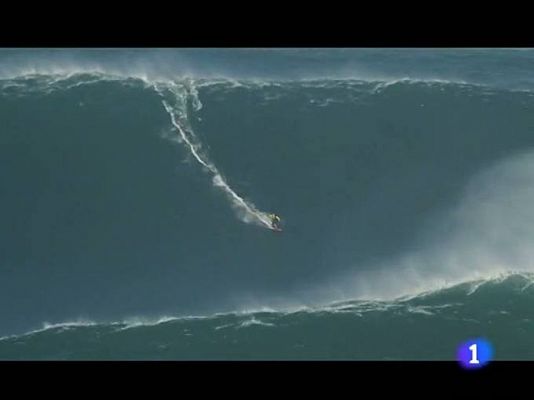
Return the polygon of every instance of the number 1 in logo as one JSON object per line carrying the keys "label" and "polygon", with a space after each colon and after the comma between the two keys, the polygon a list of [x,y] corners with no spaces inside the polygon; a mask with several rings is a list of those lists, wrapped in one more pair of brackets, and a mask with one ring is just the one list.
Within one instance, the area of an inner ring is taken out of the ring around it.
{"label": "number 1 in logo", "polygon": [[469,350],[471,350],[471,359],[469,360],[469,364],[479,364],[480,362],[477,358],[477,344],[475,343],[469,347]]}

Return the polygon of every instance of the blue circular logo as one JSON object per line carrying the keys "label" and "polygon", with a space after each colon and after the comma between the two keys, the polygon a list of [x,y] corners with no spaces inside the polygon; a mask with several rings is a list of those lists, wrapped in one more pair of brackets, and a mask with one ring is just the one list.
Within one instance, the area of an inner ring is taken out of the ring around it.
{"label": "blue circular logo", "polygon": [[493,348],[490,342],[483,338],[477,338],[475,339],[467,340],[460,345],[457,352],[457,358],[463,368],[472,369],[481,368],[487,364],[493,358]]}

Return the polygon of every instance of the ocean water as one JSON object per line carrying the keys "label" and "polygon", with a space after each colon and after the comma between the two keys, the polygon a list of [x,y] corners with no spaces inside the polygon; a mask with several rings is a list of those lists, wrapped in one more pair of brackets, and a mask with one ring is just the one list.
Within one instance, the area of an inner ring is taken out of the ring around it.
{"label": "ocean water", "polygon": [[[474,337],[486,337],[494,346],[496,359],[534,359],[534,245],[534,50],[525,49],[0,49],[0,360],[118,359],[225,360],[297,359],[302,360],[454,360],[459,343]],[[282,217],[283,232],[269,230],[268,214],[274,212]]]}

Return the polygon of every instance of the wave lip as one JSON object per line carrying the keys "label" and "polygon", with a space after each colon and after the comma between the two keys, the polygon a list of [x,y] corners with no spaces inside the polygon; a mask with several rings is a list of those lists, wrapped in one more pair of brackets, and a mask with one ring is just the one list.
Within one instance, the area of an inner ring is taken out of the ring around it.
{"label": "wave lip", "polygon": [[[271,322],[300,315],[324,315],[342,313],[361,315],[368,313],[377,313],[404,312],[431,316],[442,312],[446,312],[452,308],[462,306],[478,297],[484,301],[498,295],[534,296],[534,273],[513,272],[500,274],[490,278],[463,282],[447,287],[422,292],[415,295],[401,296],[393,300],[350,300],[312,307],[301,307],[292,310],[276,309],[269,307],[238,312],[218,313],[209,315],[165,316],[154,318],[147,318],[137,317],[108,323],[85,320],[68,321],[59,323],[44,323],[42,328],[30,331],[23,334],[3,337],[0,340],[14,339],[50,331],[61,332],[81,328],[115,327],[122,331],[142,327],[154,327],[176,323],[185,324],[192,322],[211,321],[216,330],[226,327],[232,327],[246,328],[254,325],[277,326]],[[231,320],[235,322],[224,326],[216,325],[223,320]]]}
{"label": "wave lip", "polygon": [[[136,82],[141,82],[146,88],[157,86],[169,88],[176,88],[180,85],[188,85],[192,95],[191,101],[198,101],[198,92],[195,100],[195,88],[244,89],[286,88],[296,87],[321,89],[331,89],[342,88],[360,90],[370,86],[371,93],[377,93],[389,87],[402,84],[407,85],[439,85],[443,86],[452,85],[463,87],[493,88],[490,84],[458,79],[411,77],[380,78],[350,77],[339,78],[333,77],[326,78],[322,77],[295,79],[263,78],[251,78],[213,77],[205,78],[186,75],[163,78],[134,73],[123,73],[101,69],[53,71],[48,72],[35,70],[28,71],[6,76],[0,76],[0,87],[9,86],[15,86],[24,87],[28,89],[33,88],[33,91],[59,89],[67,90],[83,85],[93,84],[104,81],[119,81],[125,84]],[[518,89],[509,88],[513,91],[529,91],[530,88]]]}
{"label": "wave lip", "polygon": [[[387,301],[368,301],[356,300],[287,312],[283,310],[256,310],[250,313],[229,313],[206,316],[164,317],[151,320],[140,318],[108,323],[82,321],[48,324],[42,329],[21,335],[0,339],[0,359],[71,359],[75,360],[110,359],[158,360],[163,359],[351,359],[368,360],[391,359],[405,360],[454,359],[458,337],[469,337],[476,331],[488,336],[499,350],[500,358],[533,359],[534,353],[523,350],[533,343],[529,333],[534,323],[531,307],[534,297],[534,274],[508,274],[479,281],[471,281],[410,297]],[[422,344],[428,342],[430,336],[434,345],[431,350]]]}
{"label": "wave lip", "polygon": [[532,75],[530,66],[533,58],[531,50],[491,49],[483,51],[479,49],[317,49],[273,49],[269,50],[237,49],[157,49],[147,50],[117,49],[111,50],[87,49],[83,51],[74,49],[46,50],[34,51],[18,50],[3,50],[0,56],[0,76],[8,78],[25,74],[71,74],[76,72],[93,73],[106,73],[127,76],[135,76],[152,80],[171,80],[183,77],[246,80],[295,80],[316,79],[326,76],[336,79],[353,79],[381,81],[401,79],[407,77],[418,79],[466,80],[475,83],[488,83],[492,85],[532,87]]}

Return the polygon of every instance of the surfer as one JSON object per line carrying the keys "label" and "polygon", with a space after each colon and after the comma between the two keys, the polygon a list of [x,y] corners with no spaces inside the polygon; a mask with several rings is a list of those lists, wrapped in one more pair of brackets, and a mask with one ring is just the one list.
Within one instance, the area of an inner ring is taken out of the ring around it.
{"label": "surfer", "polygon": [[271,220],[271,225],[272,229],[279,230],[281,230],[280,225],[280,221],[281,221],[280,217],[275,214],[269,214],[270,222]]}

